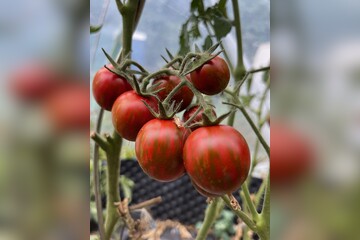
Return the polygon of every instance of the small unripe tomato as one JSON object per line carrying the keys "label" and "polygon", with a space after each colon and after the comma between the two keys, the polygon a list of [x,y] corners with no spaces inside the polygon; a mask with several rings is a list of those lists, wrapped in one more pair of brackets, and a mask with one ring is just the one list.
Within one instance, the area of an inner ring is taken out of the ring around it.
{"label": "small unripe tomato", "polygon": [[228,66],[224,59],[218,56],[209,61],[199,68],[194,71],[190,73],[191,81],[196,88],[201,92],[207,95],[214,95],[219,93],[223,91],[227,86],[229,82],[230,78],[230,71]]}
{"label": "small unripe tomato", "polygon": [[[127,80],[111,72],[103,66],[95,75],[92,85],[92,90],[94,97],[96,101],[100,106],[106,110],[111,111],[113,104],[117,98],[119,96],[125,92],[132,90],[130,85]],[[113,68],[110,64],[108,67]]]}
{"label": "small unripe tomato", "polygon": [[190,132],[190,130],[180,125],[173,120],[167,120],[153,119],[145,124],[141,129],[136,139],[135,148],[137,158],[140,165],[143,170],[147,175],[156,180],[166,182],[176,180],[186,172],[183,163],[183,147],[186,139]]}
{"label": "small unripe tomato", "polygon": [[113,105],[112,110],[112,121],[115,129],[121,137],[127,140],[131,141],[135,141],[138,133],[145,123],[155,118],[146,106],[143,101],[150,105],[153,109],[157,110],[157,100],[153,97],[144,97],[139,95],[134,91],[129,91],[124,93],[118,97]]}
{"label": "small unripe tomato", "polygon": [[[193,106],[185,111],[183,117],[183,122],[185,122],[189,119],[195,114],[199,107],[200,106]],[[200,111],[195,117],[189,124],[190,127],[193,123],[202,122],[203,119],[202,114],[204,111],[204,109],[201,109]],[[190,128],[192,131],[196,130],[198,127],[195,126]],[[212,109],[212,113],[216,116],[216,112]]]}
{"label": "small unripe tomato", "polygon": [[[180,77],[174,76],[164,76],[156,80],[152,83],[155,84],[161,84],[155,89],[159,89],[163,88],[164,89],[157,93],[157,96],[161,99],[159,100],[164,100],[168,95],[181,81]],[[180,106],[179,112],[187,108],[191,103],[194,95],[192,91],[186,86],[183,86],[174,96],[171,100],[176,102],[176,104],[179,104],[182,100],[181,108]]]}
{"label": "small unripe tomato", "polygon": [[221,195],[231,193],[239,188],[247,178],[250,167],[250,153],[248,145],[246,141],[238,131],[232,127],[223,125],[217,125],[215,126],[201,127],[191,133],[185,143],[183,154],[185,168],[188,174],[195,183],[207,192],[217,195]]}

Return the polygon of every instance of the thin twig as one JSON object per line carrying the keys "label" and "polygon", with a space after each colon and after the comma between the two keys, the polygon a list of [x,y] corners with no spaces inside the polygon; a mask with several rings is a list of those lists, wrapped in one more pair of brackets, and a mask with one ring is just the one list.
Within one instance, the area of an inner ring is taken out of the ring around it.
{"label": "thin twig", "polygon": [[[98,226],[99,230],[100,240],[104,240],[105,238],[105,233],[103,215],[101,196],[100,190],[99,169],[99,146],[95,141],[94,152],[94,157],[93,162],[94,166],[93,167],[94,187],[95,199],[97,212]],[[96,129],[96,133],[100,133],[101,129],[102,122],[104,110],[101,107],[97,121]]]}

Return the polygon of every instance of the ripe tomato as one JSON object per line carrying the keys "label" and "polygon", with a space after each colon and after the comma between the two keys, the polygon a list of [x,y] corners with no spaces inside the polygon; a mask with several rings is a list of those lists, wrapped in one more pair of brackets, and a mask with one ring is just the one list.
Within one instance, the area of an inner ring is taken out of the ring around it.
{"label": "ripe tomato", "polygon": [[106,110],[111,111],[113,104],[117,98],[119,96],[123,93],[132,89],[130,85],[127,80],[111,72],[103,66],[95,75],[92,85],[92,89],[94,97],[96,101],[100,106]]}
{"label": "ripe tomato", "polygon": [[152,178],[157,180],[166,182],[175,180],[182,176],[185,172],[183,161],[183,146],[186,139],[190,132],[190,130],[182,126],[178,126],[175,120],[167,120],[153,119],[144,125],[137,136],[135,146],[136,155],[140,165],[144,172]]}
{"label": "ripe tomato", "polygon": [[121,137],[130,141],[135,141],[137,135],[143,125],[152,119],[154,119],[154,117],[149,110],[142,101],[143,100],[147,102],[151,107],[157,109],[157,100],[152,97],[143,97],[139,95],[134,91],[128,91],[119,96],[114,103],[112,109],[112,121],[115,128]]}
{"label": "ripe tomato", "polygon": [[223,91],[227,86],[229,82],[230,78],[230,71],[228,66],[224,59],[218,56],[217,56],[205,64],[201,67],[197,69],[190,74],[191,78],[191,81],[196,88],[201,92],[208,95],[214,95],[219,93]]}
{"label": "ripe tomato", "polygon": [[49,95],[44,103],[47,114],[53,125],[55,129],[59,131],[76,130],[88,130],[90,126],[89,118],[90,116],[90,111],[89,113],[90,105],[89,99],[90,95],[89,86],[84,84],[66,84],[53,91],[52,95]]}
{"label": "ripe tomato", "polygon": [[56,87],[57,82],[58,78],[57,74],[53,72],[46,66],[42,64],[31,64],[33,65],[21,66],[10,76],[10,87],[14,95],[21,100],[25,101],[34,102],[39,100],[41,101],[53,91]]}
{"label": "ripe tomato", "polygon": [[[180,77],[174,76],[164,76],[154,81],[154,84],[160,83],[160,85],[155,89],[165,88],[157,94],[160,99],[160,100],[164,100],[167,96],[181,81]],[[174,96],[171,100],[176,102],[177,104],[181,102],[182,100],[182,104],[180,109],[179,112],[187,108],[191,103],[194,95],[192,91],[186,86],[183,86]]]}
{"label": "ripe tomato", "polygon": [[[193,106],[184,112],[183,118],[183,122],[186,122],[189,118],[193,116],[197,110],[198,110],[199,106]],[[191,125],[198,122],[202,122],[203,118],[202,117],[202,113],[204,112],[203,108],[190,123],[189,125]],[[199,127],[192,127],[191,130],[193,131],[197,129]],[[213,109],[212,111],[215,116],[216,116],[216,113]]]}
{"label": "ripe tomato", "polygon": [[186,170],[189,175],[196,184],[207,192],[217,195],[230,193],[238,189],[246,179],[250,168],[250,153],[247,142],[239,132],[232,127],[221,125],[199,128],[190,134],[185,144],[183,152],[184,164]]}
{"label": "ripe tomato", "polygon": [[219,196],[220,195],[213,194],[206,191],[200,187],[192,180],[191,181],[193,186],[197,191],[200,194],[205,197],[207,197],[214,198]]}
{"label": "ripe tomato", "polygon": [[271,167],[270,174],[271,181],[274,186],[287,185],[294,183],[304,177],[309,171],[313,162],[313,150],[309,141],[301,134],[285,124],[277,122],[273,122],[271,129],[271,150],[270,163]]}

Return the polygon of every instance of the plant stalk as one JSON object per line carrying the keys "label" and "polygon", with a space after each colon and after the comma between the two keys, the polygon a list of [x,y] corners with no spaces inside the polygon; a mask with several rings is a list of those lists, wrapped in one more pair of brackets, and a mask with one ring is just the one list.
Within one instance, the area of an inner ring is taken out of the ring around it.
{"label": "plant stalk", "polygon": [[208,205],[205,213],[205,217],[202,225],[197,235],[196,240],[201,240],[206,239],[206,237],[211,227],[216,219],[217,215],[217,207],[220,201],[220,199],[218,198],[214,198],[210,204]]}

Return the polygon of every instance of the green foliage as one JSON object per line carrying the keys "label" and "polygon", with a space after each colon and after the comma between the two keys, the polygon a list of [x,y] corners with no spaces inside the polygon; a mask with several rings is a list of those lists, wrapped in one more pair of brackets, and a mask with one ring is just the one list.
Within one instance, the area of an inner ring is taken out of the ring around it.
{"label": "green foliage", "polygon": [[98,25],[100,26],[90,26],[90,33],[92,34],[96,33],[100,31],[102,27],[102,25]]}
{"label": "green foliage", "polygon": [[[192,0],[190,7],[191,11],[191,15],[182,26],[180,33],[179,40],[180,44],[179,55],[184,55],[190,51],[190,47],[194,41],[202,37],[202,34],[200,30],[202,24],[207,30],[206,36],[203,46],[203,50],[207,49],[213,44],[212,37],[216,37],[217,42],[224,37],[231,31],[232,25],[231,20],[227,17],[226,6],[226,0],[221,0],[216,4],[205,9],[204,5],[203,0]],[[212,36],[212,31],[216,35]]]}
{"label": "green foliage", "polygon": [[123,189],[124,196],[122,197],[129,199],[129,203],[131,201],[132,197],[132,191],[135,185],[134,181],[133,181],[129,178],[123,175],[121,175],[119,181],[122,191]]}

